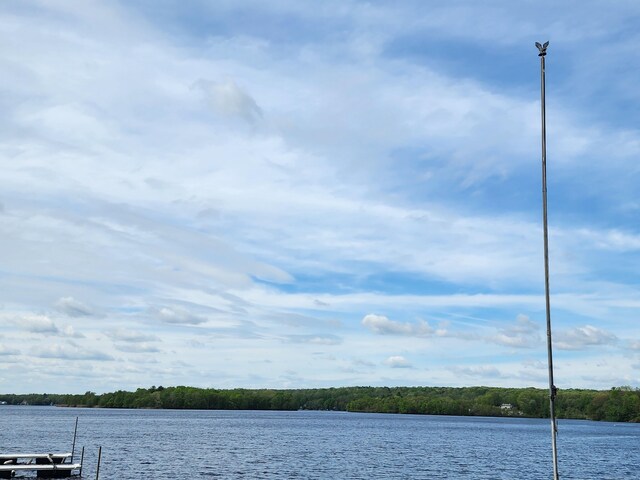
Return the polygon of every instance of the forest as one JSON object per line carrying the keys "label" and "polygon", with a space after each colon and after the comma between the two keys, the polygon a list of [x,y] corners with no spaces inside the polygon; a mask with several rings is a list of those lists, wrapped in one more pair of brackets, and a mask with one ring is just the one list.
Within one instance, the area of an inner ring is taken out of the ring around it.
{"label": "forest", "polygon": [[[139,388],[135,391],[118,391],[100,394],[88,391],[84,394],[0,394],[0,403],[11,405],[48,405],[82,407],[115,408],[260,410],[326,410],[380,413],[477,416],[515,416],[544,418],[549,416],[548,390],[532,388],[464,387],[349,387],[314,389],[207,389],[183,386],[167,387],[153,386],[149,388]],[[556,399],[557,418],[600,420],[618,422],[640,422],[640,389],[628,387],[615,387],[605,391],[576,389],[560,390]]]}

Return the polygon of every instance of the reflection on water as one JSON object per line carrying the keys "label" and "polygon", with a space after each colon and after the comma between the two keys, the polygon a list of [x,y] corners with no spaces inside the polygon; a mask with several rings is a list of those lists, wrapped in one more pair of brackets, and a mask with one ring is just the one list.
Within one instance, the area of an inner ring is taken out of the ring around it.
{"label": "reflection on water", "polygon": [[[0,453],[71,451],[75,415],[80,417],[76,447],[86,446],[84,478],[95,478],[98,445],[103,446],[100,480],[234,478],[267,479],[430,479],[434,478],[471,479],[539,480],[551,477],[550,425],[547,420],[498,418],[363,414],[336,412],[268,412],[72,409],[49,407],[22,407],[0,406]],[[640,454],[640,425],[561,420],[558,443],[561,479],[592,480],[639,478]]]}

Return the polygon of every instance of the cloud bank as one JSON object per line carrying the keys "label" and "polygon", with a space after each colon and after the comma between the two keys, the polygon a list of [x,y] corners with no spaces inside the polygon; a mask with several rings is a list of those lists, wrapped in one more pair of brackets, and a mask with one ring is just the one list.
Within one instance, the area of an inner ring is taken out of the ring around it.
{"label": "cloud bank", "polygon": [[[578,11],[570,5],[455,2],[428,6],[409,0],[392,4],[329,0],[321,5],[285,2],[195,3],[186,17],[181,2],[168,1],[161,10],[144,2],[25,2],[0,4],[0,67],[2,71],[0,134],[0,355],[14,367],[3,369],[3,380],[19,390],[63,388],[54,373],[65,370],[74,379],[63,387],[77,392],[114,390],[155,384],[218,387],[285,387],[402,384],[545,386],[544,309],[540,222],[538,56],[532,42],[548,38],[549,121],[548,144],[553,326],[560,386],[609,388],[619,381],[639,386],[637,337],[639,239],[637,190],[639,142],[635,61],[639,51],[632,21],[640,12],[634,3],[605,5],[587,0]],[[263,24],[288,25],[276,32]],[[551,25],[544,12],[554,9]]]}

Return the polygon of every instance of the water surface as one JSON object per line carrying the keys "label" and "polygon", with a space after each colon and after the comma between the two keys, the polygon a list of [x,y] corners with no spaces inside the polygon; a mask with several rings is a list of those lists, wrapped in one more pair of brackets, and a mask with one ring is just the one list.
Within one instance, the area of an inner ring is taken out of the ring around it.
{"label": "water surface", "polygon": [[[80,416],[76,452],[85,445],[84,478],[95,479],[98,445],[103,447],[100,479],[140,480],[163,479],[426,479],[441,478],[482,480],[537,480],[552,478],[549,420],[504,418],[366,414],[335,412],[284,412],[86,409],[0,406],[0,453],[71,451],[75,417]],[[578,480],[637,479],[640,475],[640,425],[561,420],[558,443],[561,478]]]}

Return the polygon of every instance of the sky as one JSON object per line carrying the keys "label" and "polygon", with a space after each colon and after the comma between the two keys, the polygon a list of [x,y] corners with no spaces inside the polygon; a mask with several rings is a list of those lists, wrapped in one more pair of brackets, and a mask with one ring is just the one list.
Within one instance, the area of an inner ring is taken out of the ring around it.
{"label": "sky", "polygon": [[177,385],[217,388],[296,388],[352,386],[547,386],[540,154],[540,62],[534,42],[550,41],[546,69],[550,271],[555,377],[557,388],[640,387],[640,91],[637,87],[640,59],[640,4],[634,1],[438,1],[158,0],[6,0],[0,8],[0,393],[78,393]]}

